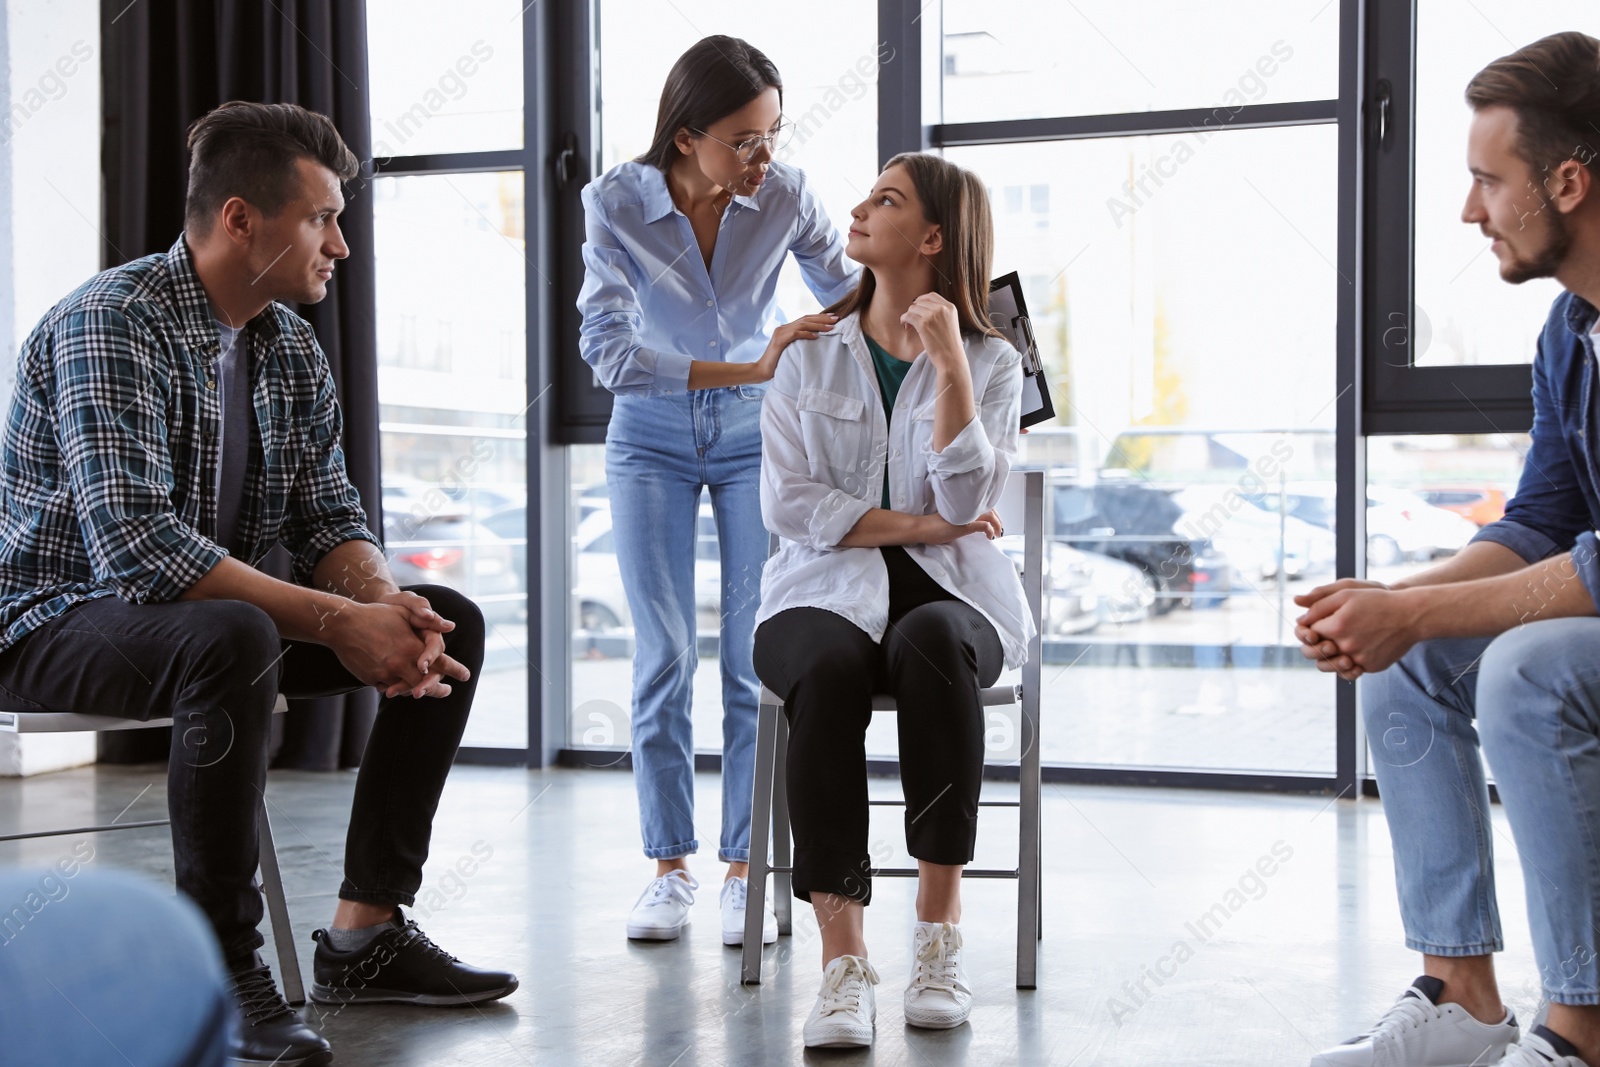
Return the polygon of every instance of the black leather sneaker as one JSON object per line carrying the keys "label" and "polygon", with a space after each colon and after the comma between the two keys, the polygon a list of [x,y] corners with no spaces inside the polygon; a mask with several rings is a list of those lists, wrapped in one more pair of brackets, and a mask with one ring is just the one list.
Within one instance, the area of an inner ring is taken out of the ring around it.
{"label": "black leather sneaker", "polygon": [[256,953],[251,964],[230,974],[230,989],[239,1011],[239,1023],[230,1051],[231,1063],[246,1065],[274,1065],[278,1067],[314,1067],[331,1063],[333,1057],[329,1043],[301,1019],[280,995],[270,970]]}
{"label": "black leather sneaker", "polygon": [[413,920],[407,920],[397,908],[397,917],[370,943],[361,949],[341,953],[328,945],[327,930],[314,931],[316,946],[311,998],[319,1003],[336,1004],[397,1002],[431,1006],[455,1006],[491,1001],[507,996],[518,988],[518,980],[512,973],[485,970],[466,965],[434,944]]}

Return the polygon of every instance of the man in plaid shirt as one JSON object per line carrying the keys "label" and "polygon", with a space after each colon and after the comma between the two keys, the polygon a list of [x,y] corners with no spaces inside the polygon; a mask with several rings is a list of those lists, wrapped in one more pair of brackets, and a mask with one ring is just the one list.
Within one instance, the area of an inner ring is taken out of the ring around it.
{"label": "man in plaid shirt", "polygon": [[[211,919],[242,1015],[233,1055],[244,1063],[321,1064],[332,1059],[327,1042],[287,1007],[259,954],[262,900],[254,885],[271,713],[277,694],[316,696],[375,686],[385,694],[357,779],[339,901],[330,929],[318,930],[313,999],[324,1002],[472,1003],[504,997],[518,985],[513,975],[470,967],[441,952],[400,912],[419,888],[436,806],[466,722],[485,645],[482,616],[467,598],[443,586],[397,588],[347,475],[341,445],[341,419],[328,364],[308,325],[283,305],[319,302],[347,249],[340,231],[341,182],[357,175],[357,162],[327,118],[296,107],[235,102],[216,109],[192,126],[185,231],[168,251],[100,273],[51,310],[23,346],[0,461],[0,702],[18,711],[59,710],[174,720],[168,790],[178,887]],[[293,554],[295,585],[269,577],[254,566],[280,542]]]}

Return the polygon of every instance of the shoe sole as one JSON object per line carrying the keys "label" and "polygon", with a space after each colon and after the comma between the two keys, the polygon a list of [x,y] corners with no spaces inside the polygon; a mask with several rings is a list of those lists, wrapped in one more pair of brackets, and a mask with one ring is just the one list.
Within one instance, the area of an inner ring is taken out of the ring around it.
{"label": "shoe sole", "polygon": [[629,924],[627,928],[627,937],[632,940],[673,940],[679,938],[683,930],[689,925],[687,921],[677,928],[646,927]]}
{"label": "shoe sole", "polygon": [[875,1037],[876,1011],[875,1006],[872,1013],[872,1025],[863,1031],[842,1033],[828,1040],[814,1041],[807,1037],[802,1029],[802,1038],[804,1047],[809,1049],[818,1048],[822,1049],[833,1048],[864,1048],[873,1046]]}
{"label": "shoe sole", "polygon": [[803,1040],[805,1048],[859,1048],[870,1047],[873,1043],[875,1035],[874,1031],[869,1031],[864,1034],[847,1034],[839,1035],[828,1040],[819,1041]]}
{"label": "shoe sole", "polygon": [[926,1018],[916,1019],[907,1014],[905,1019],[906,1024],[920,1029],[933,1029],[937,1030],[954,1029],[966,1023],[970,1013],[957,1018]]}
{"label": "shoe sole", "polygon": [[[724,945],[731,947],[742,947],[744,940],[743,932],[733,933],[724,930],[722,936]],[[778,935],[775,930],[770,937],[763,934],[763,945],[768,945],[776,943]]]}
{"label": "shoe sole", "polygon": [[309,1056],[292,1059],[288,1059],[281,1056],[272,1060],[258,1059],[249,1059],[230,1056],[227,1062],[233,1067],[323,1067],[333,1062],[332,1051],[319,1051]]}
{"label": "shoe sole", "polygon": [[810,1049],[870,1048],[873,1043],[873,1037],[869,1036],[863,1040],[855,1040],[845,1039],[816,1043],[807,1042],[804,1047]]}
{"label": "shoe sole", "polygon": [[[1516,1043],[1512,1043],[1501,1053],[1490,1059],[1480,1058],[1470,1063],[1462,1063],[1451,1065],[1445,1067],[1482,1067],[1486,1064],[1498,1064],[1501,1056]],[[1319,1053],[1311,1062],[1311,1067],[1321,1067],[1329,1062]]]}
{"label": "shoe sole", "polygon": [[[332,987],[314,983],[309,999],[320,1004],[336,1005],[384,1003],[399,1003],[439,1007],[462,1006],[492,1001],[507,996],[518,988],[518,983],[474,993],[445,995],[409,993],[402,991],[367,988],[353,989]],[[290,1067],[289,1061],[280,1061],[280,1067]],[[305,1060],[298,1063],[328,1062]]]}

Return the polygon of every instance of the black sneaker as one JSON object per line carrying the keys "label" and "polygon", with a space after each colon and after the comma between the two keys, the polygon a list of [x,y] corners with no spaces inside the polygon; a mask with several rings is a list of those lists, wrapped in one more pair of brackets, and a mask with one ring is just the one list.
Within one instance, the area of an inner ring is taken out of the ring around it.
{"label": "black sneaker", "polygon": [[466,965],[434,944],[413,920],[406,920],[398,910],[395,918],[372,942],[360,949],[347,952],[335,951],[328,943],[325,929],[313,932],[317,942],[311,998],[318,1003],[333,1004],[395,1002],[434,1006],[462,1005],[497,1000],[518,989],[518,980],[512,973],[485,970]]}
{"label": "black sneaker", "polygon": [[239,1025],[234,1035],[230,1051],[231,1063],[283,1067],[312,1067],[331,1063],[333,1056],[328,1042],[303,1021],[280,994],[269,969],[255,953],[250,965],[234,971],[230,976],[230,988],[239,1012]]}

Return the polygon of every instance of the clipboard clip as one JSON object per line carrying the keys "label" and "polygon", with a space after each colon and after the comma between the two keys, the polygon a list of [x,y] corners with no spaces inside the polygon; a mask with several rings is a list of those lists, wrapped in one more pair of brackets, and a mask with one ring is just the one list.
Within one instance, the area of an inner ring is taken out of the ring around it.
{"label": "clipboard clip", "polygon": [[1012,328],[1020,329],[1026,342],[1026,346],[1023,351],[1024,373],[1029,376],[1037,375],[1042,369],[1042,364],[1030,317],[1026,315],[1012,316]]}

